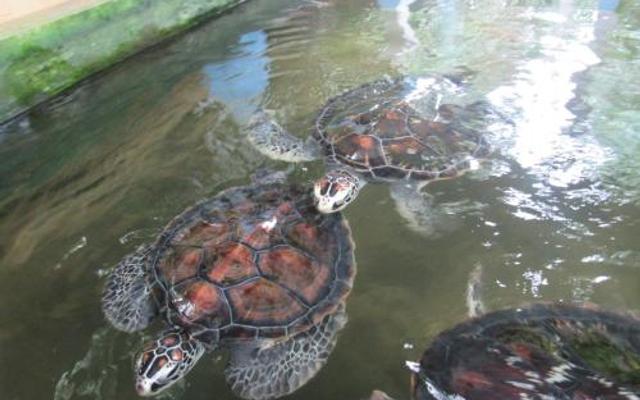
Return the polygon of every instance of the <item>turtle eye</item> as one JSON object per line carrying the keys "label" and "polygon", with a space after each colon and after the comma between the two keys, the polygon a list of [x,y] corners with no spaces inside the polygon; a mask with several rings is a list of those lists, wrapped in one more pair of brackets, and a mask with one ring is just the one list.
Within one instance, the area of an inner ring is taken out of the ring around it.
{"label": "turtle eye", "polygon": [[337,184],[330,185],[330,188],[329,193],[331,197],[335,196],[338,191],[339,187],[340,186],[336,183]]}
{"label": "turtle eye", "polygon": [[167,358],[163,355],[156,358],[147,371],[147,375],[150,376],[155,376],[161,369],[165,367],[165,366],[168,362]]}
{"label": "turtle eye", "polygon": [[138,364],[138,373],[142,374],[143,373],[148,369],[151,363],[155,357],[151,354],[148,352],[144,352]]}
{"label": "turtle eye", "polygon": [[323,196],[325,196],[329,190],[332,185],[326,180],[323,180],[320,185],[320,194]]}

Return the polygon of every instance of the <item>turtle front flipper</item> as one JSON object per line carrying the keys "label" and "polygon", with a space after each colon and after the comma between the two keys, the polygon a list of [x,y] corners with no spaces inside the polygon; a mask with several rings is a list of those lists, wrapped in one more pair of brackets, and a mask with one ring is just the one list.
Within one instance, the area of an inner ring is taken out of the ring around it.
{"label": "turtle front flipper", "polygon": [[305,162],[317,159],[321,156],[321,151],[318,145],[311,139],[305,141],[290,134],[280,125],[265,111],[260,111],[253,115],[246,129],[249,142],[261,153],[273,159],[291,162]]}
{"label": "turtle front flipper", "polygon": [[455,230],[459,222],[439,208],[434,206],[432,196],[420,190],[422,185],[415,183],[404,181],[391,184],[391,196],[394,200],[399,213],[407,222],[410,229],[426,236],[433,237],[439,237]]}
{"label": "turtle front flipper", "polygon": [[138,354],[135,359],[136,392],[141,396],[152,396],[168,388],[188,373],[205,352],[205,347],[198,341],[185,332],[179,329],[173,329],[165,332],[156,339],[149,342],[144,346],[143,351]]}
{"label": "turtle front flipper", "polygon": [[483,269],[482,264],[478,263],[474,267],[469,276],[467,284],[467,293],[466,300],[468,317],[474,318],[486,314],[486,307],[482,298],[482,291]]}
{"label": "turtle front flipper", "polygon": [[263,345],[240,345],[232,349],[231,358],[225,372],[226,378],[234,393],[240,397],[251,400],[262,400],[278,398],[294,392],[314,377],[325,364],[337,341],[337,333],[345,326],[347,319],[343,304],[339,311],[326,317],[322,323],[306,331],[286,340],[265,345],[266,341],[258,342]]}
{"label": "turtle front flipper", "polygon": [[142,246],[134,253],[127,255],[116,267],[111,273],[104,288],[102,299],[102,306],[103,312],[109,322],[117,329],[127,332],[131,332],[141,330],[148,326],[157,313],[156,307],[151,295],[151,289],[146,276],[146,265],[153,246]]}
{"label": "turtle front flipper", "polygon": [[395,400],[389,396],[384,392],[379,390],[374,390],[371,394],[368,400]]}

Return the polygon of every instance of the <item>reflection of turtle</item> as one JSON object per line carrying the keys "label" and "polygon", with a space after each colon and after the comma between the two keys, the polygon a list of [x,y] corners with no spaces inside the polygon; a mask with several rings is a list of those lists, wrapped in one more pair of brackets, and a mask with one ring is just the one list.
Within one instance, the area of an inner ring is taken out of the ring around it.
{"label": "reflection of turtle", "polygon": [[424,353],[419,363],[408,363],[413,372],[414,399],[480,400],[499,399],[509,400],[532,399],[579,399],[636,400],[640,398],[640,319],[591,308],[557,304],[538,304],[526,308],[497,311],[461,324],[440,334]]}
{"label": "reflection of turtle", "polygon": [[153,245],[143,247],[123,259],[110,276],[103,297],[103,310],[108,320],[118,329],[130,332],[145,328],[159,313],[171,327],[146,346],[136,359],[136,389],[140,395],[153,395],[168,387],[188,372],[204,352],[223,346],[231,350],[230,362],[225,371],[227,380],[236,394],[247,399],[268,399],[291,393],[315,375],[325,362],[336,341],[336,335],[346,321],[344,301],[352,286],[355,270],[350,230],[346,221],[340,214],[322,215],[315,210],[309,189],[275,182],[229,189],[186,210],[170,222]]}
{"label": "reflection of turtle", "polygon": [[473,128],[472,116],[479,116],[478,102],[465,107],[441,103],[460,97],[461,87],[452,80],[443,77],[383,79],[357,87],[328,101],[315,119],[313,140],[303,141],[289,134],[264,112],[257,113],[249,123],[248,132],[249,139],[262,153],[274,158],[292,162],[307,161],[325,156],[330,170],[316,182],[314,190],[319,211],[329,213],[341,210],[354,199],[366,181],[392,181],[392,193],[400,211],[417,229],[429,232],[433,230],[434,215],[426,198],[419,194],[420,187],[431,181],[456,177],[477,165],[477,161],[487,155],[488,147],[481,132]]}

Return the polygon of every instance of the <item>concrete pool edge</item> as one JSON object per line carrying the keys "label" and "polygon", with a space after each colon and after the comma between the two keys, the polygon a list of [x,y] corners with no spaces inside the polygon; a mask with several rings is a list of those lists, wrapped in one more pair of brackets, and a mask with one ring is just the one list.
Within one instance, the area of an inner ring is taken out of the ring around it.
{"label": "concrete pool edge", "polygon": [[5,124],[51,98],[61,94],[114,65],[148,48],[156,45],[207,20],[216,17],[249,0],[164,0],[160,2],[141,0],[112,0],[35,28],[0,40],[0,124]]}

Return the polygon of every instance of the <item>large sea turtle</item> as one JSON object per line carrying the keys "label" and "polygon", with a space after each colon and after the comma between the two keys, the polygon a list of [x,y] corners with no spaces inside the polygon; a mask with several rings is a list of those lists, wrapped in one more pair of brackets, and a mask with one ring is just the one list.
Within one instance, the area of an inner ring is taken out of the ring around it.
{"label": "large sea turtle", "polygon": [[293,392],[315,375],[326,361],[336,342],[336,335],[346,322],[344,301],[352,286],[356,270],[349,226],[340,214],[325,215],[316,211],[310,189],[301,186],[264,182],[260,184],[231,188],[184,211],[169,223],[153,244],[142,247],[122,260],[111,274],[105,287],[103,298],[103,311],[109,321],[118,329],[129,332],[143,329],[159,314],[169,327],[155,339],[146,344],[135,360],[136,389],[141,396],[153,395],[167,388],[185,375],[206,351],[223,347],[230,350],[230,361],[225,370],[226,378],[235,394],[248,399],[271,399]]}
{"label": "large sea turtle", "polygon": [[[584,400],[640,400],[640,321],[632,316],[619,314],[589,306],[542,303],[522,308],[497,311],[465,322],[437,336],[417,363],[407,362],[412,372],[413,399],[418,400],[519,400],[523,399]],[[393,400],[377,390],[370,400]]]}
{"label": "large sea turtle", "polygon": [[466,171],[476,168],[490,150],[479,123],[489,110],[482,102],[473,102],[465,106],[454,104],[463,98],[461,76],[442,76],[385,78],[359,86],[329,100],[315,118],[312,134],[306,141],[287,132],[265,111],[258,111],[249,122],[247,132],[249,140],[259,151],[272,158],[293,162],[309,161],[325,156],[328,167],[326,174],[315,182],[314,191],[318,210],[323,213],[340,211],[353,201],[367,181],[392,183],[392,194],[400,212],[416,230],[432,233],[437,225],[429,199],[420,193],[421,187],[432,181],[457,177]]}

